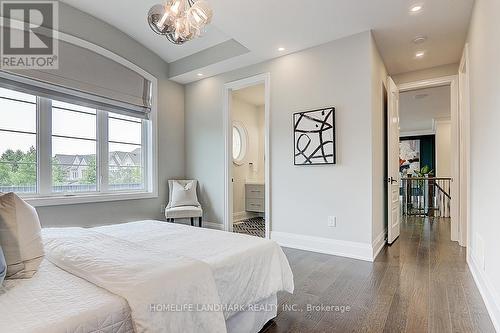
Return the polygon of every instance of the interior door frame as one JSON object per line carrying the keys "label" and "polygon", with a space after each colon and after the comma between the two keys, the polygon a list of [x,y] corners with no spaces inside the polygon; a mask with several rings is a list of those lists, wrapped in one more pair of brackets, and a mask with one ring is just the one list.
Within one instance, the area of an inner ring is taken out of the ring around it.
{"label": "interior door frame", "polygon": [[264,120],[265,124],[264,135],[264,145],[265,157],[264,161],[265,177],[265,238],[270,239],[271,215],[271,182],[270,165],[271,161],[270,156],[270,83],[271,77],[270,73],[265,73],[230,82],[225,84],[223,90],[223,122],[224,144],[224,218],[223,222],[225,231],[232,232],[233,206],[232,166],[233,162],[232,155],[232,120],[231,109],[232,91],[238,90],[255,85],[264,84],[265,95]]}
{"label": "interior door frame", "polygon": [[[460,171],[460,148],[461,136],[467,135],[467,133],[461,133],[460,127],[459,94],[459,79],[458,75],[453,75],[434,78],[399,84],[399,88],[400,92],[443,86],[450,86],[451,125],[452,129],[452,177],[451,190],[452,194],[451,207],[451,241],[460,241],[462,236],[467,237],[467,231],[461,226],[460,219],[460,205],[461,201],[460,196],[460,189],[462,181]],[[464,246],[461,242],[460,245]]]}
{"label": "interior door frame", "polygon": [[470,70],[469,63],[469,50],[468,43],[466,43],[463,52],[459,67],[459,92],[460,136],[460,200],[460,224],[461,230],[465,231],[460,233],[459,242],[460,246],[465,246],[470,249],[471,240],[470,233],[470,146],[470,91],[469,74]]}

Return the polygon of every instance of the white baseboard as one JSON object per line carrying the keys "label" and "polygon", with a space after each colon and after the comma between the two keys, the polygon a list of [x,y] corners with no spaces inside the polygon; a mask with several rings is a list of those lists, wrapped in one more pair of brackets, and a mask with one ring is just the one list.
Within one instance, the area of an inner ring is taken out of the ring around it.
{"label": "white baseboard", "polygon": [[374,261],[375,259],[380,252],[384,247],[386,244],[386,239],[387,229],[385,229],[382,233],[381,232],[373,242],[372,247],[373,253],[372,255]]}
{"label": "white baseboard", "polygon": [[233,213],[233,223],[236,223],[240,221],[256,217],[260,216],[264,216],[259,213],[243,211],[244,212],[241,212]]}
{"label": "white baseboard", "polygon": [[352,242],[319,237],[301,235],[289,233],[271,231],[271,239],[275,241],[282,246],[287,247],[309,251],[335,255],[367,261],[373,261],[373,249],[371,244],[367,243]]}
{"label": "white baseboard", "polygon": [[240,212],[233,213],[233,223],[236,222],[247,219],[251,216],[248,212],[244,211]]}
{"label": "white baseboard", "polygon": [[220,223],[209,222],[207,221],[202,221],[202,226],[205,228],[207,228],[219,230],[224,230],[224,225]]}
{"label": "white baseboard", "polygon": [[479,290],[488,311],[490,317],[497,332],[500,332],[500,296],[496,292],[491,282],[488,277],[484,272],[478,265],[474,257],[469,254],[467,257],[467,261],[469,269]]}

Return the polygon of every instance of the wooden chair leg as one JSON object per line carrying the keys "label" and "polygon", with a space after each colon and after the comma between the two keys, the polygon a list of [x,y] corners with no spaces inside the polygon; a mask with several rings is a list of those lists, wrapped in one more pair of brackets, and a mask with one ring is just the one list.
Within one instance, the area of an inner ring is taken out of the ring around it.
{"label": "wooden chair leg", "polygon": [[191,222],[191,226],[194,226],[194,218],[192,217],[190,218]]}
{"label": "wooden chair leg", "polygon": [[199,224],[199,227],[202,227],[202,217],[199,217],[199,222],[198,220]]}

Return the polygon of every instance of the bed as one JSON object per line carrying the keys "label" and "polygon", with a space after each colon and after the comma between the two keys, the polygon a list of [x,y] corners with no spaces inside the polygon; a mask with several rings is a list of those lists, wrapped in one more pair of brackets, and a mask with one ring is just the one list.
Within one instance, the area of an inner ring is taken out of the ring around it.
{"label": "bed", "polygon": [[[276,292],[283,290],[293,293],[293,278],[286,258],[278,245],[271,241],[249,236],[149,220],[92,228],[88,230],[111,243],[114,249],[123,242],[127,248],[139,253],[143,247],[163,258],[166,254],[197,265],[201,263],[210,268],[196,280],[202,283],[211,279],[206,275],[212,275],[217,296],[217,303],[223,304],[222,315],[226,332],[258,332],[268,321],[276,316],[277,305]],[[97,279],[66,267],[66,257],[57,258],[57,249],[63,249],[63,253],[69,253],[66,238],[77,240],[78,251],[82,251],[80,233],[88,231],[81,228],[43,229],[44,242],[49,251],[38,272],[31,280],[7,280],[4,293],[0,296],[0,332],[124,332],[154,331],[137,325],[132,304],[125,292],[125,297]],[[179,332],[198,331],[195,327],[183,327]],[[181,272],[174,269],[175,275],[185,282]],[[224,331],[219,328],[212,331]],[[171,328],[166,331],[177,331]]]}

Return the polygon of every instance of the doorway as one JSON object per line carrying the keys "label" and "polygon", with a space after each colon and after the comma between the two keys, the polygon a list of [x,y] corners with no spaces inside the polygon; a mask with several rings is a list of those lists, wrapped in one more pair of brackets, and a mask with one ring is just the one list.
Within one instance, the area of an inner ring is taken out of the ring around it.
{"label": "doorway", "polygon": [[269,238],[270,222],[270,192],[269,151],[269,88],[270,74],[264,74],[226,84],[224,88],[224,124],[225,148],[225,202],[224,227],[225,231],[241,233],[264,238]]}
{"label": "doorway", "polygon": [[400,149],[399,164],[399,190],[402,218],[408,220],[408,216],[414,217],[437,218],[446,218],[450,226],[451,241],[458,241],[466,232],[460,225],[460,198],[459,185],[463,179],[460,173],[460,117],[458,103],[458,75],[400,84],[398,96],[399,104]]}

